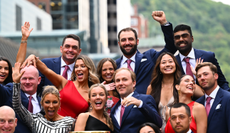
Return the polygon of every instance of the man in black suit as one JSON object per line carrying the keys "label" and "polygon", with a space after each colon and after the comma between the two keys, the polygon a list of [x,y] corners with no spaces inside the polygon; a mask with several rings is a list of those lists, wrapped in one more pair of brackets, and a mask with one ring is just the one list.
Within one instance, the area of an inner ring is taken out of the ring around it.
{"label": "man in black suit", "polygon": [[[218,85],[222,88],[226,90],[230,91],[230,89],[224,75],[223,74],[221,70],[218,62],[216,58],[215,59],[215,55],[213,52],[196,49],[192,47],[192,43],[194,40],[192,33],[191,27],[187,25],[183,24],[179,24],[181,25],[177,25],[174,30],[174,40],[176,48],[179,50],[179,54],[176,56],[177,60],[181,67],[182,73],[183,74],[189,74],[187,73],[186,72],[186,68],[187,66],[185,58],[189,58],[189,62],[192,67],[195,68],[196,62],[196,60],[200,58],[203,59],[203,62],[210,62],[217,66],[219,78],[218,79]],[[196,78],[194,74],[193,76],[195,78]]]}

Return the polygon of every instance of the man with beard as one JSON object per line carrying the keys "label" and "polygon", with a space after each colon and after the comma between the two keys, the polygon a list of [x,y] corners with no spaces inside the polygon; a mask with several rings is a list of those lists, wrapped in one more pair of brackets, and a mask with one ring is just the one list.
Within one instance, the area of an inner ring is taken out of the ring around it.
{"label": "man with beard", "polygon": [[123,54],[124,55],[120,58],[116,60],[117,68],[125,67],[128,68],[134,72],[135,72],[136,76],[136,87],[135,91],[136,91],[141,94],[146,94],[146,92],[147,88],[150,83],[151,79],[151,75],[157,58],[163,52],[170,52],[174,54],[176,51],[176,49],[173,43],[173,37],[172,24],[168,22],[167,21],[165,15],[163,11],[153,11],[152,14],[153,19],[154,19],[161,24],[161,27],[164,34],[165,38],[169,38],[166,40],[166,44],[164,48],[164,49],[159,52],[153,49],[151,49],[147,51],[142,54],[137,49],[137,45],[139,44],[139,40],[137,37],[137,33],[134,29],[130,28],[125,28],[121,30],[118,34],[118,43]]}
{"label": "man with beard", "polygon": [[199,83],[202,89],[204,90],[205,94],[204,96],[200,97],[197,101],[205,106],[206,111],[208,118],[208,122],[207,133],[230,133],[230,106],[229,107],[230,99],[230,94],[228,91],[224,90],[219,87],[217,82],[218,78],[217,67],[211,63],[209,62],[203,62],[205,63],[198,64],[196,68],[196,76]]}
{"label": "man with beard", "polygon": [[[214,53],[209,51],[205,51],[197,49],[195,49],[192,47],[192,43],[194,40],[192,33],[191,27],[187,25],[183,24],[179,24],[181,25],[177,25],[174,30],[174,37],[175,47],[179,50],[179,54],[176,56],[177,60],[180,65],[182,70],[182,74],[187,74],[192,76],[195,78],[197,77],[191,73],[190,75],[189,72],[191,70],[190,65],[194,68],[195,68],[196,62],[196,60],[200,58],[201,60],[202,58],[203,62],[210,62],[217,66],[219,78],[218,79],[218,85],[222,88],[226,90],[230,91],[230,89],[226,80],[221,70]],[[186,59],[190,60],[186,63]],[[187,65],[188,63],[188,67]]]}

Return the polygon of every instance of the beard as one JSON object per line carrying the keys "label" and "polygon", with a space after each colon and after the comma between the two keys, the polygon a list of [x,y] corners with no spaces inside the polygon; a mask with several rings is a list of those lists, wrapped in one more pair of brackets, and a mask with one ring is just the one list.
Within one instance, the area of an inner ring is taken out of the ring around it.
{"label": "beard", "polygon": [[[185,53],[189,53],[190,52],[192,48],[192,44],[190,43],[187,42],[189,41],[181,41],[177,43],[176,42],[175,48],[176,46],[177,50],[180,50],[178,51],[184,55]],[[180,43],[181,45],[183,43],[187,46],[181,47],[180,48]]]}
{"label": "beard", "polygon": [[123,54],[126,55],[130,56],[134,55],[137,50],[137,44],[135,44],[129,52],[124,49],[126,48],[122,48],[127,46],[127,45],[122,47],[121,45],[120,48]]}

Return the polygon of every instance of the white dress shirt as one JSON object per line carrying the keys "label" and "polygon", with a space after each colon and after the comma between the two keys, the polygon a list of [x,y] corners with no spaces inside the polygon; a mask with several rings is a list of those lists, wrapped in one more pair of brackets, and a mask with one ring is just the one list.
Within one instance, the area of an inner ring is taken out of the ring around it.
{"label": "white dress shirt", "polygon": [[210,101],[210,110],[211,108],[216,96],[219,89],[219,86],[217,86],[210,95],[205,94],[205,107],[206,105],[206,101],[207,97],[211,97],[212,99]]}
{"label": "white dress shirt", "polygon": [[[37,93],[36,93],[32,95],[32,99],[31,102],[32,100],[33,110],[33,114],[35,114],[39,112],[40,112],[41,108],[39,102],[37,98]],[[25,94],[27,97],[29,101],[29,97],[30,95],[26,93]]]}
{"label": "white dress shirt", "polygon": [[[114,116],[116,119],[119,125],[120,125],[120,117],[121,107],[121,103],[115,111]],[[134,93],[134,92],[130,93],[126,98],[127,98],[131,97]],[[142,99],[141,102],[139,106],[137,107],[140,108],[141,108],[143,104],[143,103]],[[121,100],[120,98],[121,102],[123,101],[122,97]],[[131,106],[130,104],[129,106]],[[139,100],[140,100],[140,99],[139,98]],[[125,105],[125,107],[126,107],[126,106]]]}
{"label": "white dress shirt", "polygon": [[[68,80],[71,80],[71,76],[75,63],[76,62],[73,63],[69,65],[68,64],[69,68],[67,72],[68,78]],[[64,71],[66,64],[62,58],[61,59],[61,70],[60,75],[62,75]]]}
{"label": "white dress shirt", "polygon": [[[181,64],[184,71],[186,74],[186,62],[184,60],[185,57],[189,57],[190,58],[189,62],[192,67],[195,68],[196,62],[195,55],[193,47],[190,52],[187,56],[185,56],[180,53],[179,54],[181,60]],[[196,78],[193,74],[193,78],[196,79]]]}
{"label": "white dress shirt", "polygon": [[[128,66],[126,65],[128,65],[126,61],[127,61],[128,58],[127,58],[123,55],[120,66],[120,68],[125,67],[123,68],[128,68]],[[135,59],[136,53],[129,59],[133,61],[131,62],[130,65],[134,72],[135,70]]]}

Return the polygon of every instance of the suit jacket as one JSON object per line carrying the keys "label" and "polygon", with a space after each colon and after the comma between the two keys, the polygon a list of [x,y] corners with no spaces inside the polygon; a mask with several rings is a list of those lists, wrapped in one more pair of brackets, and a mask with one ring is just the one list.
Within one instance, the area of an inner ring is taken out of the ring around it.
{"label": "suit jacket", "polygon": [[[147,88],[150,83],[151,79],[151,77],[155,64],[156,61],[159,55],[163,52],[171,52],[173,55],[176,51],[176,48],[174,44],[173,37],[172,23],[168,26],[163,26],[161,27],[164,34],[166,44],[164,48],[159,52],[153,49],[151,49],[143,53],[144,54],[140,53],[137,49],[137,51],[135,59],[135,69],[134,71],[136,75],[136,87],[135,91],[141,94],[146,94],[146,92]],[[116,60],[117,68],[120,68],[122,59],[122,57]]]}
{"label": "suit jacket", "polygon": [[136,133],[140,125],[146,122],[151,122],[155,124],[159,127],[163,126],[162,125],[162,120],[158,113],[156,109],[157,108],[156,105],[154,98],[152,96],[143,94],[139,94],[136,92],[134,92],[134,93],[132,96],[138,99],[143,101],[143,104],[141,108],[139,108],[135,105],[131,105],[125,108],[125,110],[122,118],[121,127],[118,123],[115,117],[114,118],[115,111],[120,105],[121,101],[118,101],[116,105],[112,108],[110,116],[112,120],[114,127],[114,132],[117,133]]}
{"label": "suit jacket", "polygon": [[[55,73],[60,74],[61,68],[61,55],[60,57],[54,58],[46,58],[41,60],[47,67],[55,72]],[[49,85],[53,85],[50,80],[49,80],[44,76],[46,75],[43,75],[40,71],[39,74],[41,77],[41,81],[38,87],[38,90],[37,91],[40,96],[43,90],[43,86]]]}
{"label": "suit jacket", "polygon": [[[213,104],[210,110],[208,118],[208,122],[207,133],[230,133],[230,105],[229,107],[230,99],[230,92],[227,91],[220,88],[218,91],[213,103]],[[196,101],[202,104],[205,105],[205,96],[203,96]]]}
{"label": "suit jacket", "polygon": [[[0,84],[0,106],[5,105],[9,106],[13,108],[12,105],[12,99],[13,87],[13,83],[7,83],[9,84],[5,85]],[[19,117],[16,113],[16,116],[18,120],[17,125],[15,129],[15,133],[31,133],[30,129],[29,129]],[[21,101],[24,107],[27,108],[28,108],[28,103],[29,101],[24,92],[21,89]],[[41,99],[42,98],[38,97],[37,98],[39,102],[39,105],[41,100]]]}
{"label": "suit jacket", "polygon": [[[196,49],[194,49],[195,57],[195,59],[197,59],[201,57],[202,60],[203,58],[203,62],[210,62],[214,64],[214,66],[215,64],[218,70],[218,76],[219,74],[218,81],[218,85],[222,88],[226,90],[230,91],[230,89],[228,85],[228,83],[225,78],[225,77],[222,72],[220,68],[219,64],[216,58],[215,59],[215,54],[213,52],[207,51]],[[181,60],[179,55],[176,56],[176,57],[179,64],[180,64],[182,72],[182,74],[186,74],[185,73],[182,67]]]}

